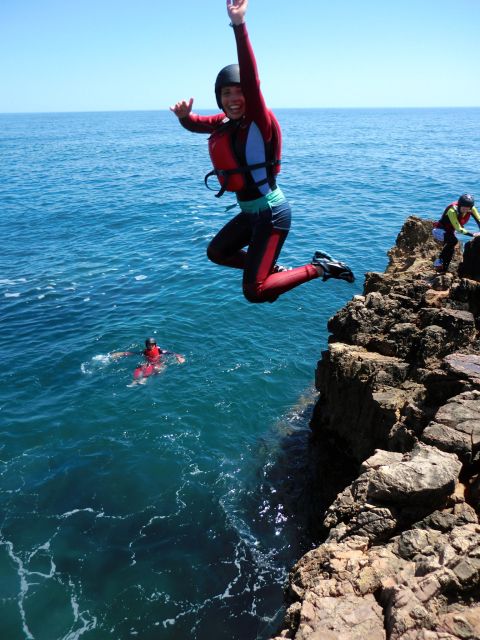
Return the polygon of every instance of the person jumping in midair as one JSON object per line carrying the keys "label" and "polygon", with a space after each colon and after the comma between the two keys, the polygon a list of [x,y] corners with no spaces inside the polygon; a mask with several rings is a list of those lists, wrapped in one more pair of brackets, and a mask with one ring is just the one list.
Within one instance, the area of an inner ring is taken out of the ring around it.
{"label": "person jumping in midair", "polygon": [[228,191],[235,192],[241,212],[226,224],[211,241],[207,250],[208,258],[218,264],[243,270],[243,293],[250,302],[272,302],[285,292],[306,282],[320,277],[325,281],[332,278],[353,282],[354,276],[350,268],[322,251],[316,251],[309,264],[291,269],[280,268],[276,263],[289,231],[291,222],[291,208],[276,182],[281,160],[281,131],[278,121],[266,105],[261,91],[256,63],[245,23],[248,0],[227,0],[227,10],[236,41],[239,64],[228,65],[219,72],[214,86],[217,103],[222,112],[212,116],[203,116],[192,113],[193,99],[180,101],[170,108],[184,128],[193,132],[210,134],[208,144],[214,170],[204,178],[206,183],[210,176],[216,175],[221,187],[217,197]]}

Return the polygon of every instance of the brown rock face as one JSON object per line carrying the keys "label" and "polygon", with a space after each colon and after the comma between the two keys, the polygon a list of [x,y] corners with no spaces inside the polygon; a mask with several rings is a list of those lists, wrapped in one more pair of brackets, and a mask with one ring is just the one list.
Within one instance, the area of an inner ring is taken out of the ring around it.
{"label": "brown rock face", "polygon": [[449,274],[437,276],[431,267],[438,249],[431,236],[432,223],[412,216],[406,221],[389,256],[386,273],[366,273],[363,296],[356,296],[327,323],[331,335],[328,348],[317,365],[316,384],[321,395],[313,413],[311,428],[316,446],[327,440],[350,454],[360,470],[357,478],[337,496],[321,518],[328,533],[325,542],[305,555],[291,571],[285,625],[276,638],[332,640],[376,639],[401,640],[480,639],[480,358],[479,339],[480,317],[480,283],[456,276],[461,254],[456,255]]}
{"label": "brown rock face", "polygon": [[480,356],[478,341],[478,328],[480,324],[480,283],[458,278],[452,272],[440,277],[433,272],[432,263],[438,249],[431,237],[431,222],[412,217],[408,219],[398,237],[396,246],[389,252],[390,261],[385,274],[366,273],[364,295],[355,297],[328,322],[331,335],[329,349],[318,363],[316,382],[321,395],[312,423],[313,432],[320,437],[330,430],[342,439],[355,458],[361,461],[377,448],[409,449],[422,432],[437,409],[451,397],[480,387]]}

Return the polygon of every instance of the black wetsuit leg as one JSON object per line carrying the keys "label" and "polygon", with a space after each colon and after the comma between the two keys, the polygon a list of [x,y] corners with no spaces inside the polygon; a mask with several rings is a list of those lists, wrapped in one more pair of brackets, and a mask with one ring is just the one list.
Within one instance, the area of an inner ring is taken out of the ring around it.
{"label": "black wetsuit leg", "polygon": [[[257,303],[274,301],[283,293],[303,283],[318,277],[318,273],[314,266],[309,264],[279,273],[271,273],[289,232],[291,215],[289,204],[285,202],[277,206],[255,213],[241,212],[226,224],[211,241],[207,250],[207,257],[217,264],[244,270],[243,281],[243,291],[247,300]],[[248,246],[248,251],[243,249]]]}
{"label": "black wetsuit leg", "polygon": [[458,243],[458,239],[456,237],[453,229],[446,229],[444,239],[444,245],[442,250],[440,254],[440,258],[442,261],[444,269],[448,269],[454,253],[455,247]]}
{"label": "black wetsuit leg", "polygon": [[227,223],[216,235],[211,241],[207,249],[207,256],[213,262],[220,265],[241,269],[245,269],[246,259],[246,253],[243,249],[250,243],[255,222],[254,218],[251,217],[256,214],[249,214],[241,212]]}

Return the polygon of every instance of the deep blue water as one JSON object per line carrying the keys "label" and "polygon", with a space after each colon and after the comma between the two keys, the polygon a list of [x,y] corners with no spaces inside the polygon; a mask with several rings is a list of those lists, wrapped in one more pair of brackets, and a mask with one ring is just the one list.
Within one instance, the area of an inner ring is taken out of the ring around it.
{"label": "deep blue water", "polygon": [[[205,138],[182,130],[171,113],[163,112],[0,115],[0,267],[1,366],[0,373],[0,638],[8,639],[63,640],[143,639],[267,639],[281,621],[284,585],[289,567],[308,546],[308,485],[304,466],[309,423],[304,412],[313,399],[314,366],[327,342],[326,320],[353,295],[361,292],[364,271],[385,269],[388,251],[408,214],[437,218],[445,205],[465,191],[479,192],[480,109],[411,110],[278,110],[284,136],[284,159],[280,184],[293,206],[293,227],[281,256],[282,264],[303,265],[319,247],[349,262],[358,276],[355,284],[313,281],[286,294],[274,304],[250,305],[241,296],[240,273],[207,262],[206,243],[231,215],[224,210],[231,197],[218,201],[203,186],[203,176],[209,169]],[[186,364],[171,363],[144,386],[129,387],[136,358],[112,360],[107,353],[118,350],[139,350],[148,335],[156,336],[161,346],[186,355]]]}

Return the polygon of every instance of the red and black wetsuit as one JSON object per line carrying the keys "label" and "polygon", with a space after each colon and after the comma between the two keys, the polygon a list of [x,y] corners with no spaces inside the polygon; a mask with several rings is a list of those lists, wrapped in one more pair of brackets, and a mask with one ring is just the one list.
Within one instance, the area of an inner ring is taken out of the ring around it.
{"label": "red and black wetsuit", "polygon": [[147,362],[135,368],[133,375],[134,379],[143,378],[148,377],[156,373],[160,370],[162,363],[162,353],[170,353],[160,349],[155,345],[152,349],[145,349],[142,353],[145,358],[146,358]]}
{"label": "red and black wetsuit", "polygon": [[193,132],[210,134],[209,149],[215,169],[243,168],[243,173],[234,173],[220,180],[223,187],[235,192],[242,211],[224,226],[210,243],[207,252],[209,259],[218,264],[243,269],[243,289],[245,297],[252,302],[274,301],[281,294],[305,282],[318,277],[317,269],[311,264],[278,273],[272,272],[290,228],[291,218],[290,207],[276,183],[281,153],[281,129],[273,113],[267,108],[262,94],[255,60],[245,24],[233,26],[236,40],[242,92],[245,99],[245,114],[240,120],[230,120],[222,113],[210,116],[191,114],[179,121],[185,128]]}

